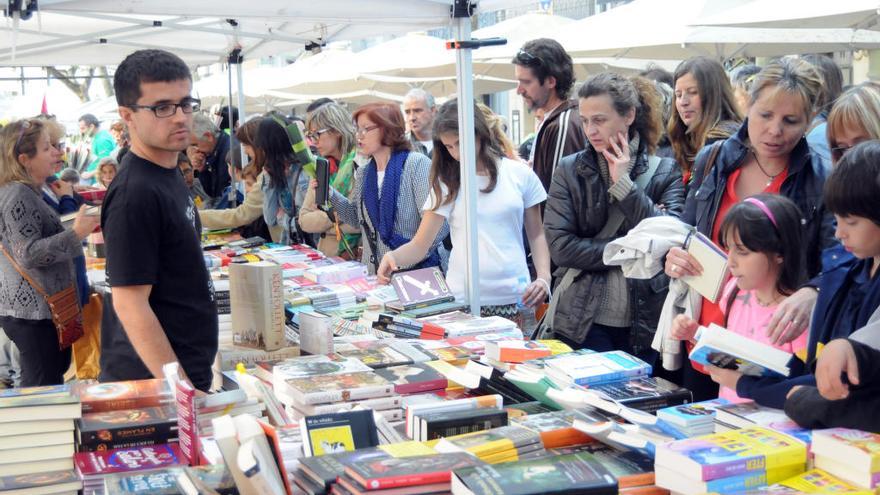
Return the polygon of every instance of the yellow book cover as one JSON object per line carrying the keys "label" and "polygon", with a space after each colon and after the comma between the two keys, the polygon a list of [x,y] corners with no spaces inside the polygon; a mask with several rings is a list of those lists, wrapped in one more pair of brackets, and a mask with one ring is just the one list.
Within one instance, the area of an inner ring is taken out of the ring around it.
{"label": "yellow book cover", "polygon": [[[405,441],[391,444],[380,445],[378,448],[384,451],[390,455],[397,458],[438,454],[433,448],[428,446],[421,442],[413,441]],[[435,443],[440,439],[431,442]]]}
{"label": "yellow book cover", "polygon": [[321,428],[309,431],[309,439],[313,449],[313,456],[320,456],[325,454],[352,451],[356,449],[353,436],[352,431],[350,426],[336,426],[334,427]]}
{"label": "yellow book cover", "polygon": [[545,340],[538,340],[537,342],[541,343],[547,346],[551,350],[551,355],[555,355],[569,353],[573,351],[571,347],[559,340],[553,339],[547,339]]}
{"label": "yellow book cover", "polygon": [[870,495],[874,492],[856,487],[820,469],[814,469],[785,480],[778,484],[797,490],[797,491],[803,493],[844,494],[853,495]]}
{"label": "yellow book cover", "polygon": [[481,455],[480,460],[488,464],[496,464],[508,462],[518,461],[519,457],[516,450],[510,450],[508,451],[501,452],[483,457]]}

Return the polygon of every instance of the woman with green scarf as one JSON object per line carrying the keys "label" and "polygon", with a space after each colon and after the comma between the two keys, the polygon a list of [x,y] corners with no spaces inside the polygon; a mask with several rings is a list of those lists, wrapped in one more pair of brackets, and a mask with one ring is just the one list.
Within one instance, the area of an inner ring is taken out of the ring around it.
{"label": "woman with green scarf", "polygon": [[[323,105],[311,113],[306,122],[306,136],[317,149],[318,154],[330,163],[330,186],[347,197],[351,190],[356,165],[354,160],[356,139],[355,128],[350,114],[339,104],[331,102]],[[349,259],[359,259],[357,252],[360,241],[360,229],[339,222],[331,209],[329,213],[317,207],[315,200],[315,189],[310,187],[306,195],[299,213],[300,228],[305,232],[319,234],[318,249],[327,256],[343,256]]]}

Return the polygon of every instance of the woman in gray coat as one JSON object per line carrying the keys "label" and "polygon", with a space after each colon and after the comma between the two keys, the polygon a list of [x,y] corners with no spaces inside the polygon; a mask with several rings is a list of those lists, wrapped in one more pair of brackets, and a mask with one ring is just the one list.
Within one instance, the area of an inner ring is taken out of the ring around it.
{"label": "woman in gray coat", "polygon": [[51,312],[43,296],[19,273],[9,257],[50,295],[70,287],[74,282],[74,258],[83,254],[82,241],[99,224],[99,216],[85,215],[85,206],[78,212],[71,229],[64,229],[56,212],[43,201],[40,189],[61,159],[62,151],[51,144],[47,124],[37,119],[15,121],[0,130],[0,242],[7,255],[0,256],[0,326],[19,349],[22,369],[21,386],[59,385],[70,364],[70,349],[60,350],[57,333],[51,318]]}

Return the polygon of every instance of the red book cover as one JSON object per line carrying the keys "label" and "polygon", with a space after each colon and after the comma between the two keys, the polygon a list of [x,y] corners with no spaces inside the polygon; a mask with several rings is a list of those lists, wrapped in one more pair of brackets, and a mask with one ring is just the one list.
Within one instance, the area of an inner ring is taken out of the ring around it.
{"label": "red book cover", "polygon": [[353,478],[366,490],[376,490],[412,486],[416,486],[450,482],[452,470],[479,465],[483,462],[467,453],[462,453],[441,454],[396,458],[398,457],[358,460],[350,462],[345,468],[345,474]]}
{"label": "red book cover", "polygon": [[424,363],[413,363],[415,364],[394,366],[375,370],[373,371],[395,385],[395,392],[399,394],[411,394],[429,391],[442,390],[448,388],[448,380],[434,368]]}
{"label": "red book cover", "polygon": [[280,470],[287,495],[292,495],[292,487],[289,478],[286,474],[284,460],[282,456],[281,441],[277,429],[268,423],[258,419],[258,422],[266,435],[276,463]]}
{"label": "red book cover", "polygon": [[79,473],[84,476],[90,476],[121,472],[129,472],[177,466],[185,464],[181,451],[175,444],[165,444],[123,449],[117,449],[100,452],[74,453],[74,462]]}
{"label": "red book cover", "polygon": [[83,413],[101,412],[150,407],[157,407],[174,402],[174,398],[164,379],[147,379],[104,383],[90,382],[81,382],[75,385],[74,392],[80,397]]}

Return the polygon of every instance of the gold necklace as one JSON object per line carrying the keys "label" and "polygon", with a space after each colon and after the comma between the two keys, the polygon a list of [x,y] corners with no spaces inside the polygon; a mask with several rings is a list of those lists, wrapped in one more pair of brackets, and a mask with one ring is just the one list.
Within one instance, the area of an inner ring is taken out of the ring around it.
{"label": "gold necklace", "polygon": [[765,187],[769,187],[775,179],[785,171],[787,167],[785,167],[776,174],[772,175],[768,173],[760,162],[755,151],[751,148],[751,152],[760,170],[768,179],[767,183],[766,183]]}

